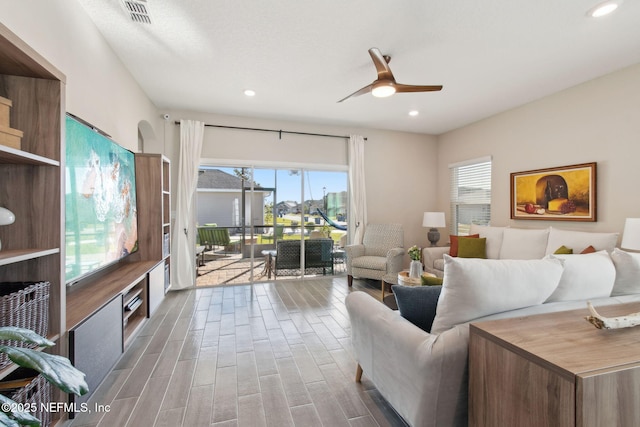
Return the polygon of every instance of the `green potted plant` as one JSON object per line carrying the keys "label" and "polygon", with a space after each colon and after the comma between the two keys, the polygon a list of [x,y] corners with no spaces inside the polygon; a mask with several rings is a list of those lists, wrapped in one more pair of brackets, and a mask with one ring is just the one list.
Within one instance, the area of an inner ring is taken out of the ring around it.
{"label": "green potted plant", "polygon": [[[75,368],[67,358],[31,349],[6,345],[0,345],[0,352],[5,353],[12,362],[22,367],[32,369],[40,373],[46,380],[66,393],[72,393],[80,396],[88,393],[88,386],[85,380],[85,374]],[[23,425],[32,426],[41,426],[40,421],[27,412],[19,411],[20,406],[10,398],[0,394],[0,426],[15,427]],[[0,327],[0,340],[12,340],[34,344],[40,347],[50,347],[56,344],[28,329],[6,326],[8,327]]]}

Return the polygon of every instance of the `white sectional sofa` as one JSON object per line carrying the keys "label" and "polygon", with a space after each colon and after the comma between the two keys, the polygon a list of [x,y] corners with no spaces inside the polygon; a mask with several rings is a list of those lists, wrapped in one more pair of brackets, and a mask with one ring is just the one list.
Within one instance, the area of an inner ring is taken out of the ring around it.
{"label": "white sectional sofa", "polygon": [[[640,254],[632,254],[616,248],[610,252],[603,250],[585,255],[554,255],[537,259],[472,259],[444,257],[444,279],[431,331],[422,330],[376,299],[363,292],[353,292],[346,297],[346,304],[351,321],[353,346],[360,373],[371,381],[380,392],[410,426],[467,426],[468,349],[469,323],[576,309],[585,309],[587,300],[598,306],[640,301]],[[580,233],[571,235],[562,230],[552,236],[550,229],[546,239],[547,245],[559,243],[549,237],[565,239],[558,245],[570,246],[563,241],[573,237],[576,244],[588,234],[593,234],[584,247],[592,245],[605,233]],[[517,249],[530,252],[534,248]],[[511,236],[507,236],[506,244],[510,243]]]}
{"label": "white sectional sofa", "polygon": [[[506,227],[496,227],[472,225],[468,234],[472,235],[479,234],[480,238],[486,238],[486,256],[490,259],[538,259],[555,252],[561,245],[572,249],[574,254],[582,252],[585,248],[592,246],[596,251],[603,250],[611,251],[616,245],[619,233],[595,233],[566,230],[552,227],[541,229],[526,229]],[[443,277],[444,271],[444,260],[443,255],[449,253],[451,247],[427,247],[423,249],[423,258],[425,270],[439,277]]]}

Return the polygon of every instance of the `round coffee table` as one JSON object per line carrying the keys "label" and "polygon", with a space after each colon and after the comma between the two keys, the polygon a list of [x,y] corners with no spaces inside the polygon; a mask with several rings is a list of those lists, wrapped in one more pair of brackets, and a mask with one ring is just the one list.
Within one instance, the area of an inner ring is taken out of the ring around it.
{"label": "round coffee table", "polygon": [[[399,271],[397,280],[399,285],[412,286],[418,286],[422,285],[422,278],[409,278],[409,270],[404,270],[400,272]],[[433,273],[423,272],[421,277],[436,277]]]}

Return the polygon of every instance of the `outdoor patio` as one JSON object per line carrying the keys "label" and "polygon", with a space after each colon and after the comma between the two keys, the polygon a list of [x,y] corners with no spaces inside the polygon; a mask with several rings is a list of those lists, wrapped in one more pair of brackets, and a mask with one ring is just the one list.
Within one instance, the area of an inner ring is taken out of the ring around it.
{"label": "outdoor patio", "polygon": [[[264,256],[258,252],[252,263],[250,258],[243,258],[240,253],[226,253],[221,249],[214,249],[203,254],[202,262],[197,268],[196,286],[220,286],[232,284],[244,284],[252,282],[252,275],[254,282],[264,282],[276,280],[272,273],[269,279],[267,265],[268,256]],[[334,276],[338,276],[346,274],[346,270],[343,262],[334,262]],[[299,279],[299,276],[293,275],[279,276],[277,280]]]}

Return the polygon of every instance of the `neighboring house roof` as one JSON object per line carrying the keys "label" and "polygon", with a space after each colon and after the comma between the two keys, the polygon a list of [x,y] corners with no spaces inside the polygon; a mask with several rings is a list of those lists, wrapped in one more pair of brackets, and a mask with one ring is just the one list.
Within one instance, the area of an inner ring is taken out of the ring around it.
{"label": "neighboring house roof", "polygon": [[[210,189],[241,190],[242,180],[238,176],[216,169],[204,169],[199,171],[197,188],[202,189]],[[259,184],[255,184],[255,190],[264,190]],[[245,182],[245,187],[250,187],[250,182]]]}

